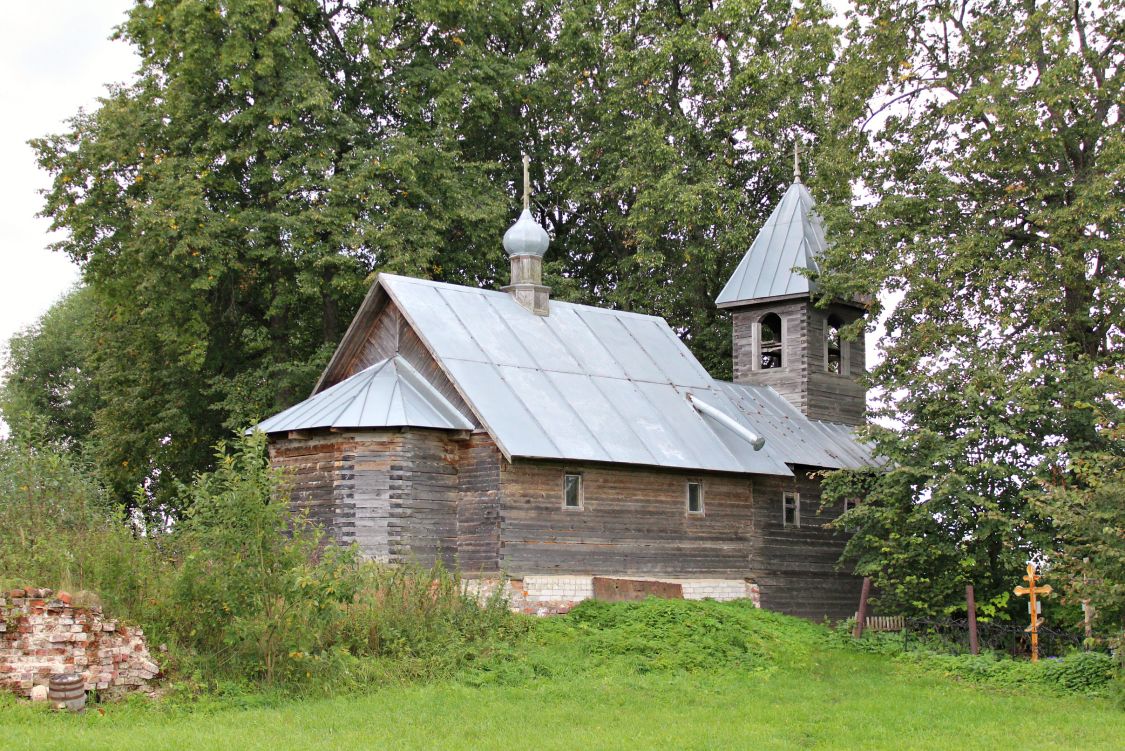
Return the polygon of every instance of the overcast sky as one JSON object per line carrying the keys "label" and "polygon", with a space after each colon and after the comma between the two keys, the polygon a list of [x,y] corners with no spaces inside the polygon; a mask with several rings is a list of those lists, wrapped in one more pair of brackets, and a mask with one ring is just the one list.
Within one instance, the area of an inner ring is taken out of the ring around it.
{"label": "overcast sky", "polygon": [[5,21],[9,30],[0,49],[0,96],[5,103],[4,116],[0,120],[0,166],[4,177],[0,183],[0,239],[0,346],[6,343],[12,334],[36,321],[78,278],[78,270],[61,254],[47,249],[53,238],[48,231],[49,221],[35,217],[43,201],[38,191],[50,185],[47,175],[38,169],[28,139],[65,130],[65,121],[82,108],[93,109],[108,84],[130,81],[138,63],[129,45],[108,40],[114,27],[123,19],[130,0],[23,0],[5,5]]}
{"label": "overcast sky", "polygon": [[[14,333],[32,324],[78,280],[78,269],[64,256],[47,248],[53,240],[48,221],[35,216],[43,203],[39,191],[49,185],[48,176],[37,167],[28,139],[66,130],[66,121],[82,108],[93,109],[109,84],[130,82],[139,61],[127,44],[109,38],[131,5],[131,0],[23,0],[5,5],[5,19],[9,29],[0,51],[0,96],[5,103],[5,115],[0,120],[0,165],[4,174],[0,186],[0,239],[0,352]],[[869,338],[868,349],[871,357],[874,336]],[[0,436],[5,432],[0,420]]]}

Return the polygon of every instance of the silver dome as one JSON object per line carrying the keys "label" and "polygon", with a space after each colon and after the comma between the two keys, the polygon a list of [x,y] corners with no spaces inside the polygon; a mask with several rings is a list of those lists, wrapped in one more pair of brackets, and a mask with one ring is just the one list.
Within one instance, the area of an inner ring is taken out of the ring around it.
{"label": "silver dome", "polygon": [[542,257],[548,248],[550,240],[547,231],[534,220],[529,210],[525,208],[515,223],[506,232],[503,238],[503,247],[510,256],[524,256],[528,255]]}

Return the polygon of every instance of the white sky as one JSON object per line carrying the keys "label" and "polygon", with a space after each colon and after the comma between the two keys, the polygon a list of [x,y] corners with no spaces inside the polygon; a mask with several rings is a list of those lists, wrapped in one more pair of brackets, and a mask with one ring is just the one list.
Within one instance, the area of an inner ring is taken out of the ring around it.
{"label": "white sky", "polygon": [[[22,0],[4,5],[8,31],[0,48],[0,99],[6,103],[0,123],[0,235],[0,354],[13,334],[33,323],[78,280],[78,270],[63,254],[47,249],[54,240],[47,220],[35,217],[43,202],[39,191],[49,186],[49,177],[38,169],[28,139],[64,131],[65,121],[81,108],[94,109],[107,84],[129,82],[139,62],[127,43],[110,41],[113,28],[123,20],[131,0]],[[0,419],[0,437],[8,431]]]}
{"label": "white sky", "polygon": [[35,322],[78,278],[78,270],[63,254],[47,250],[53,239],[47,220],[35,217],[43,202],[39,191],[49,186],[49,177],[38,169],[28,139],[65,130],[65,120],[82,108],[93,109],[108,84],[130,81],[138,61],[128,44],[108,40],[114,27],[122,20],[131,0],[23,0],[5,5],[5,21],[9,29],[0,48],[0,97],[6,104],[0,122],[0,207],[0,347],[4,346],[13,333]]}
{"label": "white sky", "polygon": [[[39,191],[49,186],[49,177],[37,167],[28,139],[66,130],[66,121],[81,108],[93,109],[109,84],[129,82],[139,62],[128,44],[109,40],[115,26],[123,20],[132,0],[23,0],[5,5],[5,16],[9,31],[0,50],[0,98],[7,104],[0,120],[0,207],[0,352],[14,333],[32,324],[79,279],[78,269],[63,255],[47,248],[55,239],[49,231],[49,222],[36,216],[43,202]],[[868,357],[872,357],[875,336],[868,335]],[[0,420],[0,436],[7,431]]]}

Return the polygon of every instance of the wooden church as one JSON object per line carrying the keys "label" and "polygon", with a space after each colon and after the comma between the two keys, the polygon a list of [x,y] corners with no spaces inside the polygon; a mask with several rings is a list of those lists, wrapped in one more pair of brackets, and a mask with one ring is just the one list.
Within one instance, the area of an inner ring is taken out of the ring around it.
{"label": "wooden church", "polygon": [[798,268],[815,269],[825,237],[810,194],[797,175],[715,303],[733,313],[734,382],[714,380],[661,317],[554,301],[542,281],[542,264],[550,237],[529,213],[526,187],[523,213],[502,239],[511,261],[511,283],[499,292],[380,273],[309,399],[261,423],[275,465],[292,471],[292,499],[341,544],[358,544],[364,553],[383,562],[444,562],[486,586],[504,579],[523,604],[566,605],[593,595],[596,577],[671,583],[686,597],[752,598],[761,606],[811,618],[844,617],[855,611],[859,581],[837,568],[846,535],[824,526],[845,509],[821,507],[818,471],[870,464],[869,449],[854,438],[852,428],[863,421],[865,394],[856,377],[865,369],[863,340],[842,341],[838,330],[864,313],[856,304],[814,307],[815,286]]}

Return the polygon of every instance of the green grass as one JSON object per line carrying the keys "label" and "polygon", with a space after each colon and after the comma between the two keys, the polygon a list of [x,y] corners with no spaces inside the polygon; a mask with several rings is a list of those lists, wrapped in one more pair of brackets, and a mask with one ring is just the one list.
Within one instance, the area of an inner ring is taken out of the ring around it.
{"label": "green grass", "polygon": [[370,693],[326,699],[284,700],[261,695],[205,702],[125,703],[75,717],[10,702],[0,705],[0,746],[4,749],[392,749],[735,749],[1006,749],[1120,749],[1125,747],[1125,715],[1104,699],[1019,693],[961,683],[887,656],[834,647],[822,628],[740,606],[651,603],[640,606],[590,606],[569,617],[537,623],[530,639],[504,658],[498,657],[456,677],[426,684],[388,686]]}

